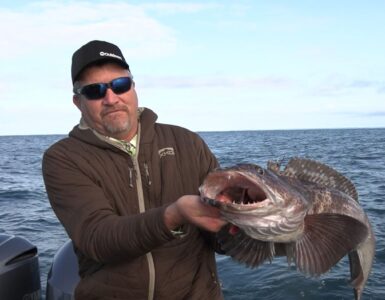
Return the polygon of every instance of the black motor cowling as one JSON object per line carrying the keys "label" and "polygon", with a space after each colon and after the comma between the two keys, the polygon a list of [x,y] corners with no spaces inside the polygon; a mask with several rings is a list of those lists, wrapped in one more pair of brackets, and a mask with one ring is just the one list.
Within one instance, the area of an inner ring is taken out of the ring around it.
{"label": "black motor cowling", "polygon": [[40,277],[37,248],[24,238],[8,235],[0,234],[0,300],[37,300],[41,299],[41,290]]}
{"label": "black motor cowling", "polygon": [[51,267],[47,280],[46,296],[46,300],[74,300],[74,291],[76,286],[80,279],[78,272],[78,265],[77,258],[74,252],[72,241],[68,240],[59,250],[55,255]]}

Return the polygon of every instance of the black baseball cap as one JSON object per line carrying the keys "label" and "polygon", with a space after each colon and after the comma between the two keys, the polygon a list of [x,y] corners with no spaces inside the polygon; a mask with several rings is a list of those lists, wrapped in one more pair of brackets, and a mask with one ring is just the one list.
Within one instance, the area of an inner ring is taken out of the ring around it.
{"label": "black baseball cap", "polygon": [[71,73],[72,79],[73,84],[77,78],[82,71],[88,66],[95,63],[102,61],[111,61],[119,64],[123,67],[129,70],[129,66],[126,61],[120,49],[115,45],[111,43],[105,41],[93,40],[84,45],[74,52],[72,59]]}

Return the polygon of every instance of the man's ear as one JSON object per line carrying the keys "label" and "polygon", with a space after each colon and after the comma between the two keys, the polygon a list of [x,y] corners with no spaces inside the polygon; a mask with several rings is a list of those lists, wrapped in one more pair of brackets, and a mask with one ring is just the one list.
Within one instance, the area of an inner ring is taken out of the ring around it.
{"label": "man's ear", "polygon": [[81,107],[81,100],[79,96],[80,95],[73,95],[73,103],[78,107],[79,111]]}

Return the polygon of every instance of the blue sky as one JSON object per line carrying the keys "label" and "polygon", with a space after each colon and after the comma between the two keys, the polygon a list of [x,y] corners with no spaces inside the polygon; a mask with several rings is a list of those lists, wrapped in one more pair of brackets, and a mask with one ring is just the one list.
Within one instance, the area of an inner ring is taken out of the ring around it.
{"label": "blue sky", "polygon": [[140,105],[153,109],[159,115],[158,122],[181,125],[195,131],[373,127],[385,127],[385,1],[273,1],[213,1],[9,1],[0,3],[0,95],[0,135],[47,134],[67,134],[78,122],[81,114],[72,103],[70,68],[72,52],[90,40],[99,39],[116,43],[122,50],[134,75]]}

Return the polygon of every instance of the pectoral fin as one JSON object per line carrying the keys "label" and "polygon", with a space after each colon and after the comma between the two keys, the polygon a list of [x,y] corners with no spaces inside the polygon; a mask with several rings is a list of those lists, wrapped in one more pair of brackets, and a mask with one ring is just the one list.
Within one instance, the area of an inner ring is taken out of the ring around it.
{"label": "pectoral fin", "polygon": [[231,256],[233,259],[250,267],[256,267],[262,263],[267,260],[271,261],[274,256],[274,243],[269,242],[265,242],[253,239],[249,237],[241,230],[238,230],[235,234],[233,230],[230,234],[231,225],[223,227],[219,233],[218,231],[217,237],[218,241],[221,246],[221,248],[225,253],[227,255]]}
{"label": "pectoral fin", "polygon": [[351,217],[343,215],[331,214],[318,214],[316,215],[309,215],[305,217],[305,227],[304,234],[300,240],[298,240],[295,246],[294,259],[299,271],[316,276],[326,272],[332,267],[343,257],[353,250],[367,237],[368,229],[366,225]]}

